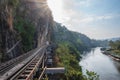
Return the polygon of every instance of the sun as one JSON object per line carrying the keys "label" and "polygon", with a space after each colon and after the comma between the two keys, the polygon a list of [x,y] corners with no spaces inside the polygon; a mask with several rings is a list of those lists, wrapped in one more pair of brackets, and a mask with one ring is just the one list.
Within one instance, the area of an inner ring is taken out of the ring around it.
{"label": "sun", "polygon": [[60,22],[64,21],[63,20],[63,14],[64,16],[63,11],[63,4],[62,0],[47,0],[48,6],[49,6],[51,10],[55,21]]}

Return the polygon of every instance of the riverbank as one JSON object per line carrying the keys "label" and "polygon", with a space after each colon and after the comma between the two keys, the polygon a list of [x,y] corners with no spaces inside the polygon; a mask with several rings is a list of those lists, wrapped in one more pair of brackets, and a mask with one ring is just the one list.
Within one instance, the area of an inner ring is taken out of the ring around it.
{"label": "riverbank", "polygon": [[106,55],[105,55],[102,53],[101,52],[100,47],[96,47],[98,48],[93,49],[89,52],[83,53],[86,55],[83,55],[83,57],[81,61],[80,62],[81,67],[82,65],[82,70],[84,74],[86,70],[86,69],[90,71],[92,71],[96,72],[99,76],[100,80],[120,80],[120,63],[119,62],[112,59],[110,59],[110,57]]}
{"label": "riverbank", "polygon": [[110,51],[102,51],[103,54],[107,55],[113,59],[113,60],[118,61],[120,62],[120,56],[116,55],[115,54],[114,52]]}

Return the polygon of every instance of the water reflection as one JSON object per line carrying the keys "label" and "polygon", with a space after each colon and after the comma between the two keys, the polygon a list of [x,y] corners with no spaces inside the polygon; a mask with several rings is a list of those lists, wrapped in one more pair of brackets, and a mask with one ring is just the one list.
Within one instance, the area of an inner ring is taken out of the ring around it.
{"label": "water reflection", "polygon": [[120,74],[120,62],[113,61],[113,62],[115,66],[119,72]]}
{"label": "water reflection", "polygon": [[82,65],[83,71],[84,73],[86,69],[90,70],[91,71],[97,72],[100,76],[100,79],[103,80],[120,80],[120,63],[118,62],[113,61],[112,59],[105,55],[101,53],[100,48],[97,48],[93,49],[89,52],[84,53],[83,57],[82,55],[83,58],[80,63],[81,67]]}

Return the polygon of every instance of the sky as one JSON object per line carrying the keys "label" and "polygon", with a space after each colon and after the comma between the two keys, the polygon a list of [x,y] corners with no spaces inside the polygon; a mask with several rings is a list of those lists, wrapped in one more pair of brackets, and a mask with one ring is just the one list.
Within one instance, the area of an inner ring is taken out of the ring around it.
{"label": "sky", "polygon": [[64,25],[70,30],[79,32],[84,34],[91,38],[96,39],[103,39],[116,37],[120,37],[120,0],[48,0],[48,4],[49,6],[52,11],[53,16],[55,21],[56,21],[63,24]]}

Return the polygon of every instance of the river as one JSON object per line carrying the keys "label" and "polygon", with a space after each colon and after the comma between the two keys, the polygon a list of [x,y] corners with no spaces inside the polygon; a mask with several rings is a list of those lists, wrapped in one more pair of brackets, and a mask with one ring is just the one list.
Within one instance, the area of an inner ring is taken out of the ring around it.
{"label": "river", "polygon": [[109,57],[101,53],[100,48],[100,47],[92,49],[91,50],[90,52],[85,52],[84,55],[81,56],[83,57],[81,61],[80,60],[80,64],[82,67],[83,73],[85,73],[86,69],[90,71],[94,71],[95,72],[100,76],[100,80],[120,80],[120,62],[117,62],[113,60]]}

